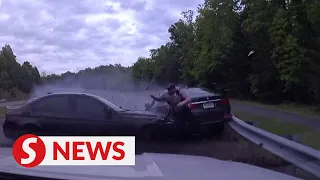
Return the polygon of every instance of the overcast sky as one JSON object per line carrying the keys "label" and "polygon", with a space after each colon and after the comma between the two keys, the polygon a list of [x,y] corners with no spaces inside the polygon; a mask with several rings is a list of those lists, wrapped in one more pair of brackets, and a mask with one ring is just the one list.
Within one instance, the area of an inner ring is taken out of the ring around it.
{"label": "overcast sky", "polygon": [[139,56],[149,56],[149,49],[158,47],[169,40],[168,27],[179,19],[181,11],[189,9],[196,9],[197,5],[203,2],[200,0],[0,0],[0,46],[6,44],[10,44],[17,57],[18,62],[28,61],[37,66],[41,72],[52,73],[60,73],[68,71],[76,71],[89,67],[95,67],[101,65],[120,63],[125,66],[131,65],[136,61]]}

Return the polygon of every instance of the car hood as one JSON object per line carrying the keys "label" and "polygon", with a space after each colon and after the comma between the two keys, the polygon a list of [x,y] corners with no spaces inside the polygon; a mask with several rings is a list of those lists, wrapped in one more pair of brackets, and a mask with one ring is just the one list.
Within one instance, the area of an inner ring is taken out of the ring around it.
{"label": "car hood", "polygon": [[[0,154],[0,172],[47,178],[65,179],[72,180],[124,180],[128,179],[133,180],[176,180],[178,179],[193,180],[197,179],[202,180],[211,180],[215,179],[220,180],[234,180],[238,179],[255,180],[278,180],[293,180],[297,178],[266,169],[261,168],[241,163],[217,160],[212,158],[197,156],[183,155],[163,154],[145,153],[141,155],[136,155],[136,166],[41,166],[30,169],[19,166],[14,160],[11,155],[11,148],[2,148],[8,152]],[[0,176],[4,174],[0,173]]]}

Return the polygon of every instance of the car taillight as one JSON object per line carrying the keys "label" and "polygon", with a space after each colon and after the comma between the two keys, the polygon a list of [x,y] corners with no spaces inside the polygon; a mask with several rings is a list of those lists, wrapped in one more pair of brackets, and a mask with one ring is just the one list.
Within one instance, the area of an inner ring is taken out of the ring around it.
{"label": "car taillight", "polygon": [[224,105],[228,105],[229,103],[229,99],[227,98],[224,99],[219,102]]}
{"label": "car taillight", "polygon": [[190,103],[191,104],[188,104],[189,109],[194,109],[198,106],[195,104]]}

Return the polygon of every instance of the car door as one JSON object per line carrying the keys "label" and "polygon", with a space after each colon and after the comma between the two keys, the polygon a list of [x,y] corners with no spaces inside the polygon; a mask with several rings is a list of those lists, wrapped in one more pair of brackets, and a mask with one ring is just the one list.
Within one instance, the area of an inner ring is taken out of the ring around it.
{"label": "car door", "polygon": [[73,111],[73,115],[77,122],[78,126],[82,126],[78,128],[81,129],[82,135],[114,135],[115,130],[113,125],[114,123],[112,119],[112,109],[108,109],[108,107],[103,103],[97,99],[89,96],[83,95],[76,95],[72,96],[72,103],[74,108]]}
{"label": "car door", "polygon": [[71,127],[69,126],[69,122],[72,121],[71,118],[71,109],[69,101],[68,95],[53,95],[45,97],[39,99],[32,103],[32,114],[31,116],[35,118],[37,123],[40,127],[42,132],[40,133],[47,135],[72,135],[72,131],[70,131]]}

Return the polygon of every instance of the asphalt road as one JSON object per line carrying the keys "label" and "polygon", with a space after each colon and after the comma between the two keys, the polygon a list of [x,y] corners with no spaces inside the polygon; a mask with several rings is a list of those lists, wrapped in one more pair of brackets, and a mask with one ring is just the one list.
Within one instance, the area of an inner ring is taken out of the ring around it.
{"label": "asphalt road", "polygon": [[233,110],[246,112],[270,118],[275,118],[280,120],[284,122],[291,122],[314,128],[319,128],[320,130],[320,119],[318,118],[311,117],[299,115],[291,113],[283,112],[278,110],[268,109],[262,107],[258,107],[246,104],[241,104],[243,103],[233,101],[231,105]]}

